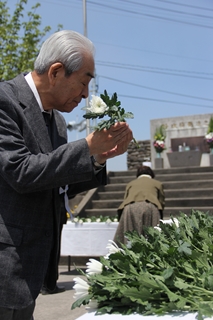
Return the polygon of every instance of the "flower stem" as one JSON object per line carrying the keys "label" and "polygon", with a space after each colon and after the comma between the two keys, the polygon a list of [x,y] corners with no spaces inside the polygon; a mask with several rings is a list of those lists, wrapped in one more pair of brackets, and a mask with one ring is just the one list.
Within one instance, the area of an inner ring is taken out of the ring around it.
{"label": "flower stem", "polygon": [[134,142],[137,148],[139,148],[139,144],[137,142],[135,138],[133,138],[133,142]]}

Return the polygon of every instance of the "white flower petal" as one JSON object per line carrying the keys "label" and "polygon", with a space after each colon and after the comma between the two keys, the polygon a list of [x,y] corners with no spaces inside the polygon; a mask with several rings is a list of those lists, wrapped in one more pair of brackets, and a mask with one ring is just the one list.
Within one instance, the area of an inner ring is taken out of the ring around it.
{"label": "white flower petal", "polygon": [[109,253],[106,257],[107,259],[109,255],[117,252],[121,252],[124,253],[124,250],[118,247],[118,245],[112,240],[108,240],[108,243],[106,248],[108,249]]}
{"label": "white flower petal", "polygon": [[75,283],[74,287],[73,285],[73,290],[74,288],[76,292],[75,293],[73,297],[76,299],[82,298],[83,297],[87,295],[88,294],[89,286],[87,282],[79,277],[73,279]]}
{"label": "white flower petal", "polygon": [[177,218],[174,218],[173,220],[176,226],[179,227],[179,222]]}
{"label": "white flower petal", "polygon": [[160,227],[156,226],[154,226],[154,230],[155,229],[161,232],[162,231]]}
{"label": "white flower petal", "polygon": [[107,110],[108,110],[108,107],[102,99],[98,96],[92,95],[92,98],[90,102],[89,101],[90,108],[87,108],[87,110],[93,113],[102,114]]}
{"label": "white flower petal", "polygon": [[88,268],[86,269],[86,273],[88,273],[90,275],[96,274],[100,274],[102,272],[103,268],[103,264],[100,262],[94,259],[89,259],[90,262],[87,262],[86,264]]}

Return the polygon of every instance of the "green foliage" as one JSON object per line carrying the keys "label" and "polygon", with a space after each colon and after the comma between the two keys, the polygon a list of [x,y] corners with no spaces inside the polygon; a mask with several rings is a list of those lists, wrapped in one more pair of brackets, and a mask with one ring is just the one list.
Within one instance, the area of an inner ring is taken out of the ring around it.
{"label": "green foliage", "polygon": [[[135,118],[132,112],[125,112],[125,109],[120,106],[122,102],[118,101],[117,95],[116,91],[111,98],[109,96],[106,90],[104,90],[104,94],[100,94],[100,97],[103,101],[108,107],[108,108],[105,112],[101,113],[103,114],[91,112],[87,112],[83,117],[87,119],[101,119],[108,115],[109,119],[100,121],[99,124],[93,129],[100,131],[104,129],[108,129],[117,122],[126,122],[126,119],[131,119]],[[134,137],[133,140],[137,148],[139,148],[139,146]],[[88,108],[86,107],[87,108],[83,108],[83,110]]]}
{"label": "green foliage", "polygon": [[212,133],[213,131],[213,117],[211,117],[209,122],[208,129],[207,133]]}
{"label": "green foliage", "polygon": [[162,125],[158,128],[157,127],[155,132],[154,139],[154,140],[158,140],[165,141],[166,135],[165,127],[166,126]]}
{"label": "green foliage", "polygon": [[[27,21],[23,20],[25,19],[24,14],[25,10],[24,6],[27,4],[27,0],[18,0],[12,17],[9,13],[9,9],[7,6],[7,1],[0,1],[0,81],[8,80],[23,72],[33,70],[34,61],[38,53],[44,37],[51,29],[50,26],[45,27],[42,31],[39,28],[41,24],[41,17],[36,13],[36,9],[41,5],[39,3],[35,4],[27,14]],[[58,30],[62,28],[62,26],[58,24]]]}
{"label": "green foliage", "polygon": [[87,275],[90,297],[98,301],[98,308],[96,314],[111,313],[119,313],[124,315],[132,313],[145,314],[143,315],[156,314],[161,315],[171,312],[197,312],[197,319],[202,320],[206,316],[213,316],[213,217],[206,213],[192,210],[192,214],[188,216],[182,213],[177,220],[172,218],[173,224],[165,224],[160,221],[160,230],[151,227],[146,229],[145,236],[140,236],[133,232],[126,233],[129,243],[127,246],[123,245],[121,250],[106,257],[101,257],[100,261],[104,266],[101,274]]}

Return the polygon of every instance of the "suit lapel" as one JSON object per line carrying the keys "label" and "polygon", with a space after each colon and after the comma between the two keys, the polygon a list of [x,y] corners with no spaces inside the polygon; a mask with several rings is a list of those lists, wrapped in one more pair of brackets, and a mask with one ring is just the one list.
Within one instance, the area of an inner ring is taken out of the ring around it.
{"label": "suit lapel", "polygon": [[56,149],[67,142],[67,132],[66,125],[64,121],[62,123],[62,117],[57,110],[53,110],[52,115],[52,120],[51,118],[52,124],[52,135],[51,133],[52,139],[52,145],[54,150]]}
{"label": "suit lapel", "polygon": [[51,142],[42,113],[35,97],[33,93],[27,83],[23,75],[18,75],[14,80],[18,88],[18,98],[24,114],[28,122],[28,123],[32,130],[39,145],[42,152],[44,153],[51,152],[53,149]]}

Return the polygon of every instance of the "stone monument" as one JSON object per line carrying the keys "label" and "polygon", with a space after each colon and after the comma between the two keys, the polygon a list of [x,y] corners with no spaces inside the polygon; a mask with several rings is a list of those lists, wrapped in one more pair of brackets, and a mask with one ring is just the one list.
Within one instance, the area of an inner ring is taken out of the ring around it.
{"label": "stone monument", "polygon": [[156,151],[153,146],[154,135],[157,127],[164,125],[166,132],[166,150],[162,152],[161,156],[163,160],[163,168],[169,168],[173,166],[187,166],[187,163],[192,166],[202,165],[207,167],[209,164],[209,149],[207,144],[204,138],[207,132],[209,121],[213,114],[200,114],[198,115],[184,116],[178,117],[155,119],[150,121],[150,130],[151,158],[152,168],[156,169],[155,168]]}

